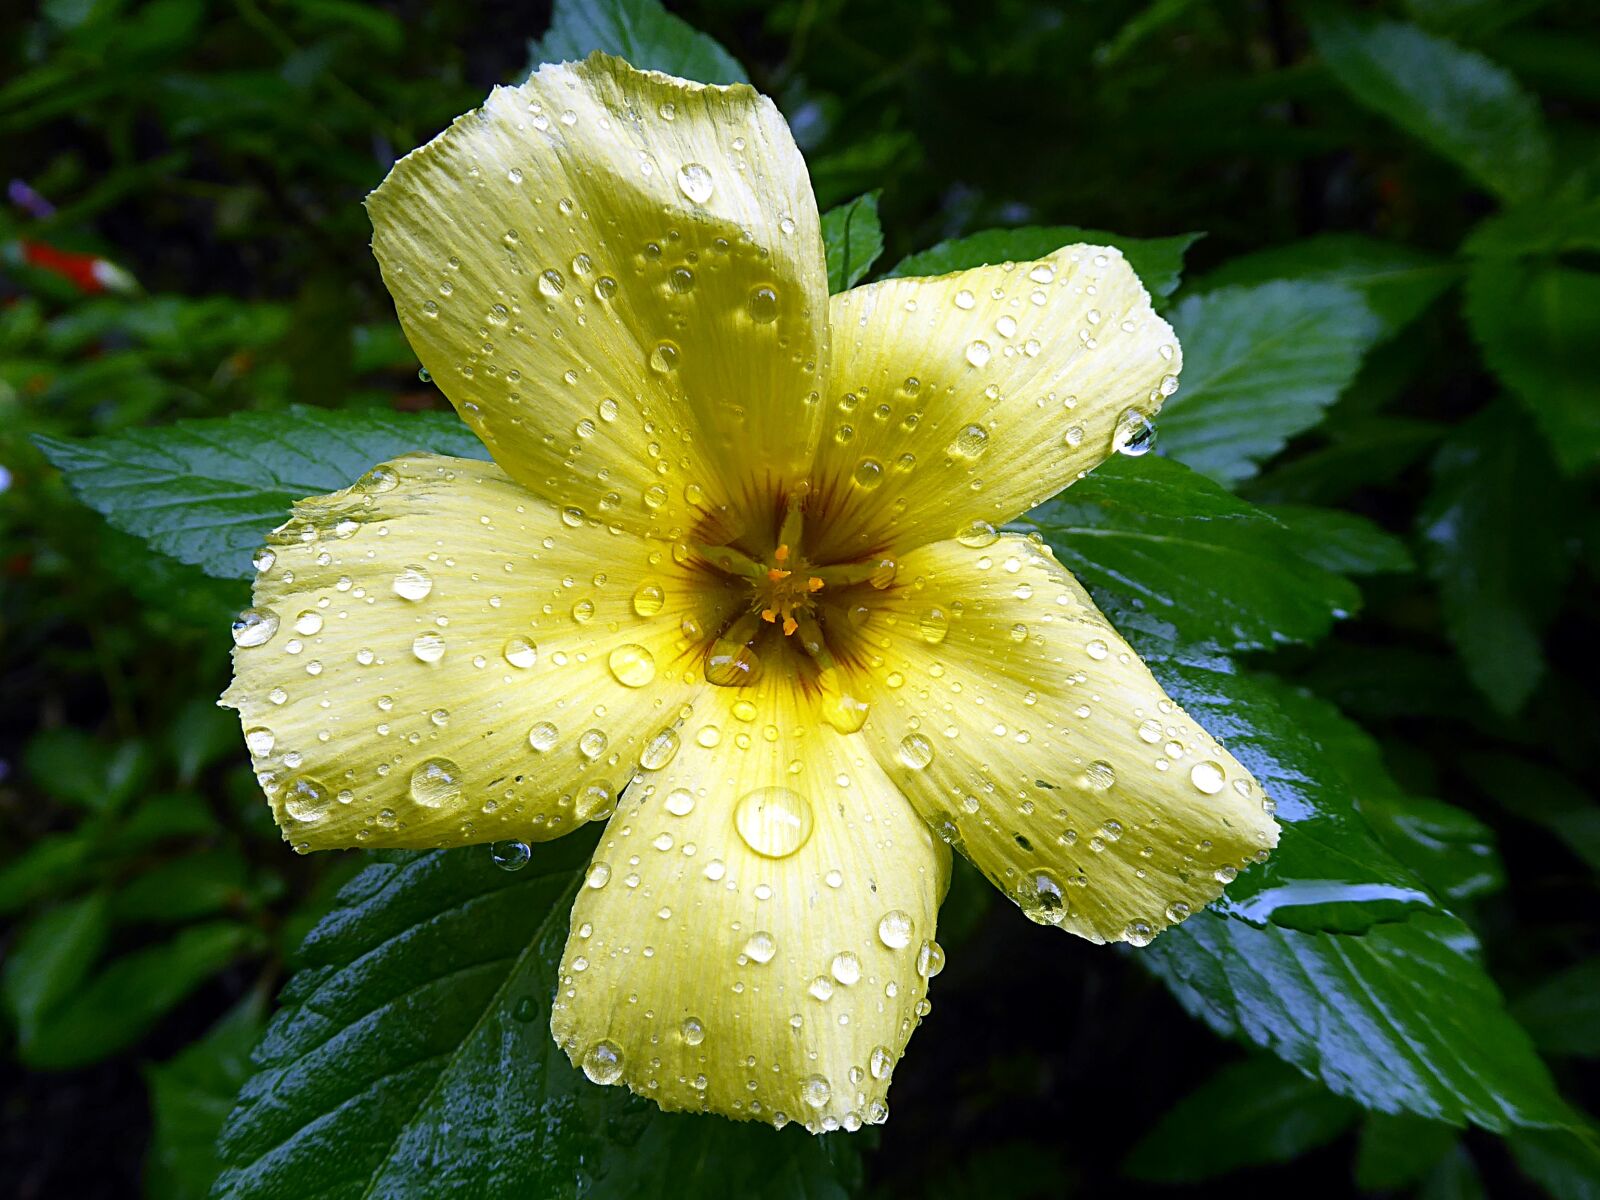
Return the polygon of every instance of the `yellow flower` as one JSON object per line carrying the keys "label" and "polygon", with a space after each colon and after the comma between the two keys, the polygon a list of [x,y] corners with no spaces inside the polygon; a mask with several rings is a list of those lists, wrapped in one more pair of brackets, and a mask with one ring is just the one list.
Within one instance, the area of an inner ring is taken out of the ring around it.
{"label": "yellow flower", "polygon": [[1142,943],[1201,906],[1276,843],[1277,829],[1250,774],[1173,703],[1044,544],[996,528],[1080,477],[1134,434],[1176,384],[1178,344],[1116,249],[1070,245],[1040,260],[866,286],[829,299],[817,210],[802,158],[775,107],[746,86],[703,87],[602,57],[541,69],[400,162],[369,201],[376,254],[412,346],[495,463],[413,454],[378,467],[348,490],[303,501],[261,554],[253,608],[240,618],[230,692],[273,814],[296,849],[441,846],[554,838],[596,818],[609,821],[574,907],[551,1023],[557,1041],[596,1083],[623,1083],[663,1106],[832,1130],[885,1118],[887,1086],[944,959],[934,932],[953,845],[1032,918],[1094,940]]}

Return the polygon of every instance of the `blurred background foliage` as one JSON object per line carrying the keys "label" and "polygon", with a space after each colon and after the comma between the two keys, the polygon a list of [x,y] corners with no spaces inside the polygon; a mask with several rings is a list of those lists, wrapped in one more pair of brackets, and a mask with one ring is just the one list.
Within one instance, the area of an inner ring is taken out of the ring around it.
{"label": "blurred background foliage", "polygon": [[[706,0],[672,7],[721,46],[785,112],[808,159],[823,210],[876,190],[888,265],[944,240],[999,226],[1070,225],[1177,242],[1185,282],[1164,302],[1195,364],[1161,423],[1166,452],[1275,513],[1322,567],[1362,577],[1347,621],[1272,656],[1290,725],[1311,696],[1336,704],[1378,740],[1383,764],[1368,772],[1348,744],[1366,821],[1434,851],[1422,872],[1484,942],[1484,960],[1573,1104],[1595,1111],[1600,1012],[1594,912],[1600,814],[1590,790],[1600,730],[1593,685],[1600,534],[1592,493],[1600,442],[1600,27],[1590,0],[1418,0],[1360,6],[1263,0],[779,0]],[[285,854],[228,715],[212,707],[228,671],[228,621],[248,587],[183,568],[74,500],[31,439],[91,435],[289,405],[411,411],[445,408],[410,356],[370,256],[362,198],[401,154],[562,44],[546,6],[412,0],[46,0],[1,14],[0,436],[0,918],[4,923],[0,1192],[20,1197],[203,1196],[216,1169],[212,1145],[293,948],[357,867],[356,856]],[[1130,955],[1065,949],[959,885],[940,929],[953,964],[935,989],[940,1008],[899,1073],[897,1111],[866,1159],[862,1191],[878,1197],[1157,1195],[1275,1187],[1301,1194],[1600,1195],[1593,1149],[1364,1111],[1272,1058],[1246,1057],[1196,1024]],[[1211,398],[1202,420],[1180,402],[1197,391]],[[1340,728],[1324,722],[1313,736],[1337,750]]]}

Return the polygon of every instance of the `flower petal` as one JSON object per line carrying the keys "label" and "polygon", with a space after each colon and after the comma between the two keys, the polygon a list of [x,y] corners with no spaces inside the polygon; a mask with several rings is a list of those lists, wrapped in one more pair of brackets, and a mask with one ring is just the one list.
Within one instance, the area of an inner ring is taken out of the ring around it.
{"label": "flower petal", "polygon": [[677,721],[679,708],[703,684],[699,636],[685,636],[685,621],[717,627],[731,599],[716,580],[642,539],[578,520],[530,494],[490,463],[416,454],[377,468],[348,490],[301,501],[259,556],[253,606],[235,626],[234,679],[222,702],[239,710],[257,774],[286,838],[300,849],[436,846],[506,839],[545,840],[609,812],[654,734]]}
{"label": "flower petal", "polygon": [[1248,772],[1170,699],[1077,583],[1038,542],[1009,534],[980,550],[949,541],[922,547],[901,559],[900,585],[846,653],[855,668],[856,694],[873,704],[864,734],[873,741],[878,760],[926,819],[1032,917],[1094,940],[1144,942],[1216,898],[1239,869],[1265,856],[1278,840],[1270,803]]}
{"label": "flower petal", "polygon": [[826,356],[827,284],[817,211],[804,163],[777,108],[747,86],[713,87],[635,70],[620,60],[596,54],[585,62],[546,66],[519,88],[496,88],[484,106],[402,160],[369,199],[376,255],[410,341],[427,370],[510,476],[556,505],[575,507],[631,530],[681,536],[708,506],[743,503],[746,491],[801,474],[809,461]]}
{"label": "flower petal", "polygon": [[985,267],[931,279],[892,279],[836,295],[832,301],[833,362],[827,391],[832,423],[822,434],[813,474],[814,496],[829,509],[829,542],[817,551],[824,560],[955,537],[975,521],[998,526],[1052,495],[1103,460],[1141,427],[1175,386],[1181,360],[1176,336],[1151,308],[1148,295],[1118,250],[1076,244],[1040,260]]}
{"label": "flower petal", "polygon": [[943,955],[932,942],[938,903],[948,882],[949,856],[869,756],[865,743],[826,727],[791,678],[776,674],[758,689],[707,688],[683,730],[683,748],[671,765],[631,786],[610,825],[574,909],[551,1026],[558,1042],[596,1082],[621,1082],[670,1110],[712,1111],[737,1119],[799,1120],[815,1131],[884,1119],[889,1076],[920,1016],[929,974],[936,973]]}

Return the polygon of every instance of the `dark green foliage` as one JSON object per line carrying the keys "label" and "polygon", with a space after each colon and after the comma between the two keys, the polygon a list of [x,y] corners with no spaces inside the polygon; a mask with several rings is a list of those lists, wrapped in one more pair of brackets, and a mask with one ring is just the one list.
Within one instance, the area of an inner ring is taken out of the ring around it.
{"label": "dark green foliage", "polygon": [[[0,210],[0,1047],[7,1058],[0,1193],[24,1195],[274,1196],[939,1197],[1237,1193],[1599,1196],[1595,896],[1600,860],[1596,779],[1600,419],[1600,33],[1584,0],[1353,0],[1225,5],[1193,0],[1022,1],[982,11],[937,0],[777,5],[724,0],[560,0],[550,8],[328,0],[49,0],[0,15],[0,133],[7,172],[55,206],[18,194]],[[885,1129],[820,1138],[674,1115],[582,1080],[548,1036],[551,980],[586,839],[543,845],[521,873],[497,871],[481,849],[411,856],[288,855],[261,800],[232,716],[213,704],[227,680],[230,615],[248,602],[251,553],[301,496],[347,487],[380,460],[415,450],[484,455],[415,362],[371,261],[362,199],[401,155],[531,68],[600,51],[708,82],[748,81],[779,104],[804,151],[821,208],[830,290],[1034,257],[1076,241],[1119,247],[1181,338],[1186,364],[1152,454],[1110,462],[1018,523],[1047,540],[1180,702],[1256,774],[1278,805],[1282,844],[1213,906],[1139,951],[1107,952],[1025,924],[973,870],[959,870],[940,920],[949,963],[898,1076]],[[134,285],[91,295],[25,255],[24,244],[104,256]]]}

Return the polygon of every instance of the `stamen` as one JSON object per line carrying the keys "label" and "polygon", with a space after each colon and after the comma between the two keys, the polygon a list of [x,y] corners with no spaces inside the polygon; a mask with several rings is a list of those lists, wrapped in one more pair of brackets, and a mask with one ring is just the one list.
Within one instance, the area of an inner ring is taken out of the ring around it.
{"label": "stamen", "polygon": [[696,543],[694,548],[714,566],[727,573],[755,581],[759,581],[767,577],[768,567],[731,546],[708,546]]}

